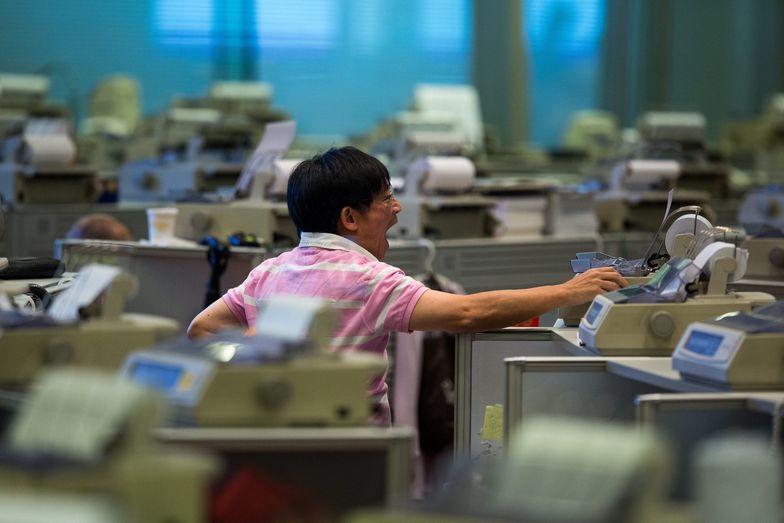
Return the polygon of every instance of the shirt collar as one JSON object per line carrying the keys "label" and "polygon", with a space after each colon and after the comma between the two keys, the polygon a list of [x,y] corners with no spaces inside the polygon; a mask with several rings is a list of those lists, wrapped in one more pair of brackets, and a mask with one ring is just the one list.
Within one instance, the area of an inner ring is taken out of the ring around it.
{"label": "shirt collar", "polygon": [[299,247],[316,247],[333,250],[341,250],[359,253],[373,261],[379,261],[376,257],[360,245],[345,237],[336,234],[316,232],[301,232]]}

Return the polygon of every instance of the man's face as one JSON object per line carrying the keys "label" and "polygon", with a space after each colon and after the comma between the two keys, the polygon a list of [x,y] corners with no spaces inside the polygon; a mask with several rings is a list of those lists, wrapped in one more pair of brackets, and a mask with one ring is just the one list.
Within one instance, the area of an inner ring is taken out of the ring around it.
{"label": "man's face", "polygon": [[401,210],[401,206],[394,196],[391,187],[375,197],[367,210],[363,212],[357,212],[356,217],[358,227],[356,235],[356,242],[380,260],[383,260],[389,246],[386,236],[388,230],[397,223],[397,215]]}

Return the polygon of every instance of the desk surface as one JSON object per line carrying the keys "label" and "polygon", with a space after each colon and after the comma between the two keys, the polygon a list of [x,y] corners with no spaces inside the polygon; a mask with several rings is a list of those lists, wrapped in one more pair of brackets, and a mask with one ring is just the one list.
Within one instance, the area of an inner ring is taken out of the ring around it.
{"label": "desk surface", "polygon": [[191,428],[161,428],[154,431],[157,439],[170,443],[200,443],[218,447],[241,447],[258,446],[265,450],[298,449],[313,447],[320,449],[360,449],[375,448],[394,442],[409,443],[413,433],[410,428],[402,427],[379,428],[375,427],[262,427],[234,428],[212,427],[206,428],[195,427]]}

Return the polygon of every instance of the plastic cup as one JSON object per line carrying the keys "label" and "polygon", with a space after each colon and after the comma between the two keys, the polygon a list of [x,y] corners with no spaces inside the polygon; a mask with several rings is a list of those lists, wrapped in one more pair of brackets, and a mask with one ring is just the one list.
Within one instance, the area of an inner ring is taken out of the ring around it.
{"label": "plastic cup", "polygon": [[161,244],[167,243],[174,237],[175,225],[178,212],[178,209],[173,207],[161,207],[157,208],[147,208],[148,230],[148,236],[150,243]]}

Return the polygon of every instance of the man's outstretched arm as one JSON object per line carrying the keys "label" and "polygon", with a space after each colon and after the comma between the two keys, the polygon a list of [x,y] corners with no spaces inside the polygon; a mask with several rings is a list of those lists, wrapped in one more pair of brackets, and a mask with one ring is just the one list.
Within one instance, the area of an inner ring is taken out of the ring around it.
{"label": "man's outstretched arm", "polygon": [[596,268],[577,275],[563,284],[525,289],[491,291],[465,295],[457,295],[431,290],[424,293],[415,306],[409,325],[410,330],[441,330],[451,332],[474,332],[507,327],[540,315],[559,307],[587,302],[591,300],[595,295],[625,287],[629,283],[618,272],[611,268]]}

